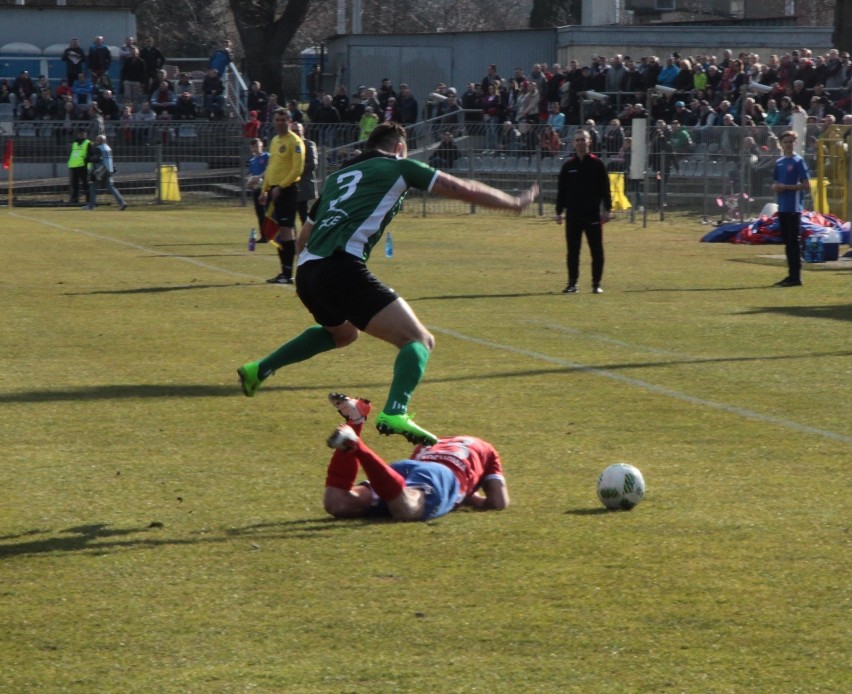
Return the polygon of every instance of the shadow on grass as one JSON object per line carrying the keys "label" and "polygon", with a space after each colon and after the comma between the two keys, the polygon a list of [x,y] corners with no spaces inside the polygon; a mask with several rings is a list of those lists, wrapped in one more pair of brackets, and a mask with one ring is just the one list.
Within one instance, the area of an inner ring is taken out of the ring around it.
{"label": "shadow on grass", "polygon": [[238,385],[231,386],[219,385],[127,385],[117,384],[105,386],[93,386],[55,390],[32,391],[25,393],[0,395],[0,402],[13,403],[23,403],[124,399],[134,399],[180,397],[219,397],[233,395],[242,395]]}
{"label": "shadow on grass", "polygon": [[[185,253],[181,253],[179,254],[174,254],[152,255],[145,256],[139,259],[147,260],[163,258],[187,258],[191,259],[202,258],[220,258],[224,257],[229,258],[236,258],[241,256],[241,253],[213,253],[207,254]],[[273,258],[273,255],[268,257]]]}
{"label": "shadow on grass", "polygon": [[615,512],[605,508],[596,508],[592,509],[588,508],[584,508],[582,509],[574,509],[563,512],[567,515],[584,516],[602,515]]}
{"label": "shadow on grass", "polygon": [[[779,253],[756,256],[734,258],[730,258],[727,262],[748,264],[751,265],[778,266],[785,267],[786,263],[783,247],[780,247]],[[808,273],[813,272],[837,272],[844,273],[852,269],[852,264],[845,261],[829,261],[825,263],[803,263],[803,270]]]}
{"label": "shadow on grass", "polygon": [[102,295],[127,295],[170,292],[202,289],[221,288],[231,288],[237,286],[250,285],[253,283],[245,282],[235,282],[226,284],[182,285],[167,287],[143,287],[130,289],[116,290],[109,290],[85,292],[67,292],[62,295],[69,296]]}
{"label": "shadow on grass", "polygon": [[819,318],[844,321],[852,321],[852,304],[845,305],[813,306],[790,306],[755,308],[750,310],[742,311],[743,315],[765,313],[783,315],[796,318]]}
{"label": "shadow on grass", "polygon": [[558,289],[550,292],[531,292],[527,293],[523,292],[507,293],[479,294],[464,294],[425,296],[405,299],[410,303],[414,303],[418,301],[435,300],[459,300],[482,299],[513,298],[522,298],[542,296],[552,296],[562,294]]}
{"label": "shadow on grass", "polygon": [[[56,532],[51,536],[42,539],[8,543],[0,542],[0,558],[41,555],[59,552],[81,552],[97,555],[136,549],[145,549],[172,546],[223,543],[242,538],[255,542],[259,540],[275,540],[284,538],[309,539],[336,529],[341,526],[358,527],[367,523],[337,520],[329,517],[256,524],[240,528],[194,531],[191,537],[157,537],[165,531],[162,523],[154,522],[145,527],[121,528],[112,528],[107,524],[93,524],[72,527]],[[9,538],[17,539],[37,534],[46,534],[54,531],[32,530]]]}
{"label": "shadow on grass", "polygon": [[17,539],[30,536],[44,534],[50,531],[41,529],[34,529],[22,533],[18,533],[9,535],[4,535],[0,536],[0,542],[8,540]]}
{"label": "shadow on grass", "polygon": [[[232,385],[138,384],[76,387],[63,390],[35,390],[17,393],[0,394],[0,403],[26,403],[183,397],[245,397],[236,383]],[[430,379],[430,383],[449,383],[498,379],[519,378],[574,373],[609,371],[722,363],[755,362],[820,358],[825,357],[844,357],[852,355],[850,349],[827,352],[810,352],[804,354],[677,359],[609,364],[595,364],[485,373],[480,372],[458,376]],[[340,383],[287,386],[264,385],[263,392],[312,392],[327,393],[340,388]],[[347,383],[347,388],[364,390],[387,387],[387,382]]]}
{"label": "shadow on grass", "polygon": [[771,288],[772,285],[760,284],[743,286],[707,287],[675,287],[657,288],[635,289],[624,289],[623,293],[646,293],[695,292],[715,292],[748,291]]}
{"label": "shadow on grass", "polygon": [[156,247],[190,247],[194,246],[205,247],[221,246],[230,247],[236,247],[233,242],[199,242],[197,243],[181,242],[179,243],[169,243],[147,244],[147,247],[155,248]]}
{"label": "shadow on grass", "polygon": [[[9,394],[0,394],[0,403],[28,403],[80,401],[144,399],[225,397],[245,397],[235,379],[234,386],[227,385],[125,384],[77,387],[60,390],[38,390]],[[310,386],[282,386],[264,385],[263,392],[287,391],[285,392],[306,391],[330,392],[340,388],[340,384],[324,385],[319,384]],[[352,384],[352,388],[387,388],[387,382]]]}

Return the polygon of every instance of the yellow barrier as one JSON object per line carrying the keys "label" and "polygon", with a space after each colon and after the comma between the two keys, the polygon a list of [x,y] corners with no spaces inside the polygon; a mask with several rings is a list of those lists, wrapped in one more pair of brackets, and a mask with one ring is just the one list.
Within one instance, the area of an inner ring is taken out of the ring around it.
{"label": "yellow barrier", "polygon": [[[823,213],[830,213],[844,219],[847,214],[849,194],[848,175],[848,155],[846,142],[847,126],[832,125],[825,129],[816,142],[817,165],[815,178],[811,178],[811,191],[814,202],[813,210]],[[818,185],[814,187],[815,180]]]}
{"label": "yellow barrier", "polygon": [[164,165],[160,167],[160,201],[181,201],[180,191],[178,182],[177,167],[173,165]]}
{"label": "yellow barrier", "polygon": [[815,178],[811,178],[809,182],[811,195],[813,203],[813,210],[822,213],[830,213],[831,209],[829,203],[828,189],[830,182],[829,178],[819,176]]}
{"label": "yellow barrier", "polygon": [[609,172],[610,189],[612,200],[612,211],[620,211],[631,209],[631,204],[625,193],[625,174],[621,172]]}

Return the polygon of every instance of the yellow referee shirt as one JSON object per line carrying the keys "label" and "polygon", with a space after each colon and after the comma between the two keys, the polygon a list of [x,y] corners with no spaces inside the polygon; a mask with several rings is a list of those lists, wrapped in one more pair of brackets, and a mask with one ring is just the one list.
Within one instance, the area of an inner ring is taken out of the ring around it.
{"label": "yellow referee shirt", "polygon": [[269,152],[270,156],[268,165],[264,175],[263,192],[267,192],[271,188],[277,186],[283,189],[288,187],[300,180],[304,168],[305,156],[305,147],[301,138],[292,131],[284,135],[277,135],[270,141]]}

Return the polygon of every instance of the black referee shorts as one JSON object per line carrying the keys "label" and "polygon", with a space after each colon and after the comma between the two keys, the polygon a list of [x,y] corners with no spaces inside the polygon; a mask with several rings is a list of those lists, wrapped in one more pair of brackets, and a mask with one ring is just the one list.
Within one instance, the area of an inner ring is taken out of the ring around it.
{"label": "black referee shorts", "polygon": [[281,188],[277,199],[268,203],[274,206],[274,212],[273,217],[281,227],[290,228],[295,227],[295,223],[297,210],[299,191],[298,183],[294,183],[286,188]]}
{"label": "black referee shorts", "polygon": [[321,326],[333,327],[348,321],[363,331],[377,313],[397,299],[398,295],[391,289],[387,287],[370,272],[362,260],[346,252],[337,251],[331,257],[307,262],[299,266],[296,276],[296,288],[299,298]]}

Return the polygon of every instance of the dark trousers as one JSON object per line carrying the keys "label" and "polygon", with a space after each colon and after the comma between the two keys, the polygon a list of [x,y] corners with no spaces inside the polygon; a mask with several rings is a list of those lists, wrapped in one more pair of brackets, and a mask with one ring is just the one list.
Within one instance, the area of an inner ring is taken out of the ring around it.
{"label": "dark trousers", "polygon": [[579,277],[579,267],[580,255],[583,232],[585,232],[592,259],[592,286],[600,285],[604,267],[603,228],[599,216],[589,217],[567,214],[566,219],[566,226],[565,231],[567,251],[568,284],[576,284]]}
{"label": "dark trousers", "polygon": [[69,168],[70,177],[71,193],[70,202],[75,203],[79,202],[79,197],[81,189],[85,194],[86,200],[89,201],[89,191],[88,170],[88,166],[77,167]]}
{"label": "dark trousers", "polygon": [[801,251],[800,242],[801,220],[801,214],[797,212],[778,212],[779,226],[785,246],[785,251],[788,268],[788,275],[790,279],[796,280],[800,280],[801,276]]}
{"label": "dark trousers", "polygon": [[258,202],[262,191],[259,186],[252,191],[253,204],[258,222],[258,233],[263,227],[264,221],[266,214],[266,208]]}

